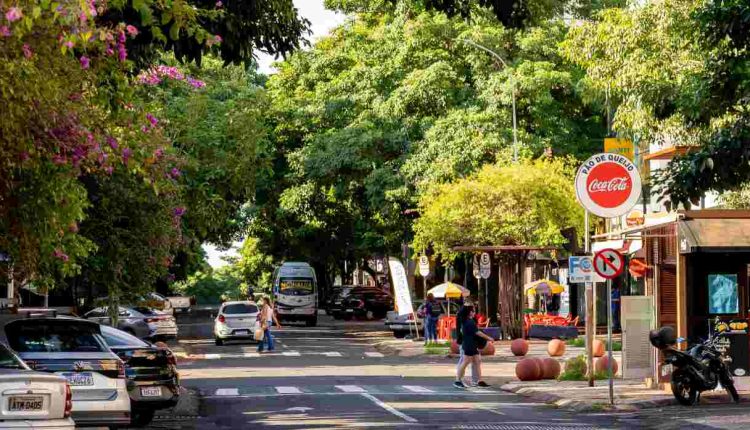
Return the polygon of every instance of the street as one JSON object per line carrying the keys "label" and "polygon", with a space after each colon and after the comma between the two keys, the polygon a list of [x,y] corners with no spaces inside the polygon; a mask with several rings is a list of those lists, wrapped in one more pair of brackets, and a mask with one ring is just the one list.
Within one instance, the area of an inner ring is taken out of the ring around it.
{"label": "street", "polygon": [[441,356],[413,358],[385,357],[371,346],[390,333],[382,331],[382,322],[339,322],[321,314],[319,327],[286,326],[275,332],[277,347],[274,353],[257,354],[255,344],[231,344],[219,347],[214,345],[209,324],[192,322],[181,327],[192,339],[181,339],[180,343],[188,346],[192,355],[203,357],[180,362],[183,386],[200,394],[200,419],[180,424],[180,428],[279,428],[283,429],[376,427],[383,428],[506,429],[559,429],[612,428],[615,422],[607,416],[591,416],[584,419],[574,414],[553,409],[543,404],[530,402],[515,394],[502,392],[498,388],[458,390],[451,387],[456,361]]}

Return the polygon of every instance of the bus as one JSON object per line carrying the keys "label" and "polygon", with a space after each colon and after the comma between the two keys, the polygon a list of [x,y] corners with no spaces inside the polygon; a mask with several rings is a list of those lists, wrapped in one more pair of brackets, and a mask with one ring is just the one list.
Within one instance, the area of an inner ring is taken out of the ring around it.
{"label": "bus", "polygon": [[308,263],[300,262],[286,262],[276,268],[273,275],[273,292],[277,317],[281,321],[303,321],[310,327],[317,325],[318,306],[317,293],[317,283],[314,269]]}

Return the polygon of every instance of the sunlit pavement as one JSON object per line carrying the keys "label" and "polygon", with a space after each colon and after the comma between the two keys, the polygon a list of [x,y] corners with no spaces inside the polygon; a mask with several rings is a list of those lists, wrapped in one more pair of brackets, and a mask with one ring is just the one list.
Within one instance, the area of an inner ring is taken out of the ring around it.
{"label": "sunlit pavement", "polygon": [[319,327],[310,328],[290,325],[276,331],[277,350],[270,354],[256,354],[257,345],[250,343],[232,343],[220,347],[213,344],[210,318],[182,318],[180,341],[173,344],[190,353],[191,358],[180,360],[182,384],[196,394],[197,404],[195,417],[161,417],[149,427],[155,429],[309,429],[390,428],[547,430],[570,429],[750,429],[750,417],[745,406],[727,405],[700,406],[696,408],[673,407],[628,413],[575,413],[532,402],[514,394],[500,391],[498,382],[488,389],[457,390],[451,386],[455,369],[455,360],[437,356],[404,358],[383,356],[371,346],[388,336],[380,322],[341,322],[322,316]]}

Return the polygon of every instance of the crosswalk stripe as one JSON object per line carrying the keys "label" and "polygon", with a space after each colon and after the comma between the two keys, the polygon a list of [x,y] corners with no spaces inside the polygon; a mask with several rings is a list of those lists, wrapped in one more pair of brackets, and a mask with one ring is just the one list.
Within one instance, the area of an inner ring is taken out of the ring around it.
{"label": "crosswalk stripe", "polygon": [[208,360],[215,359],[219,359],[221,358],[221,354],[205,354],[204,357],[206,359],[210,359]]}
{"label": "crosswalk stripe", "polygon": [[256,352],[247,352],[243,354],[243,357],[248,358],[255,358],[260,357],[260,353]]}
{"label": "crosswalk stripe", "polygon": [[334,387],[341,391],[348,393],[365,393],[366,391],[365,389],[359,386],[353,385],[337,385]]}
{"label": "crosswalk stripe", "polygon": [[329,357],[342,357],[342,354],[338,352],[324,352],[323,355]]}
{"label": "crosswalk stripe", "polygon": [[298,387],[290,386],[279,386],[275,387],[276,391],[280,394],[301,394],[302,392]]}
{"label": "crosswalk stripe", "polygon": [[236,388],[220,388],[222,389],[218,389],[215,391],[215,395],[220,396],[235,396],[239,395],[239,390]]}
{"label": "crosswalk stripe", "polygon": [[421,386],[403,385],[402,387],[407,390],[416,393],[433,393],[434,391],[427,388]]}
{"label": "crosswalk stripe", "polygon": [[285,351],[281,353],[284,356],[289,356],[298,357],[302,355],[297,351]]}
{"label": "crosswalk stripe", "polygon": [[365,354],[367,357],[376,358],[383,358],[384,356],[382,353],[378,352],[365,352]]}

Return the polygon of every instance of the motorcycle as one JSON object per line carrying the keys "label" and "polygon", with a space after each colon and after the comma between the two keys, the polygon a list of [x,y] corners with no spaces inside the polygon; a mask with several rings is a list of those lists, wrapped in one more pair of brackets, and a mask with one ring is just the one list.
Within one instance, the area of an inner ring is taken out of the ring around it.
{"label": "motorcycle", "polygon": [[676,338],[673,328],[667,326],[650,332],[649,339],[652,345],[663,353],[665,364],[671,364],[673,368],[671,379],[671,390],[677,401],[682,405],[691,406],[699,401],[701,392],[716,389],[719,384],[726,390],[736,404],[740,401],[731,373],[727,364],[731,362],[731,358],[724,355],[719,348],[719,339],[723,338],[723,333],[712,335],[705,342],[694,345],[686,351],[681,351],[674,348],[676,344],[684,342],[682,338]]}

